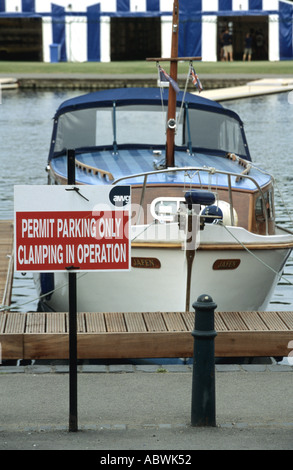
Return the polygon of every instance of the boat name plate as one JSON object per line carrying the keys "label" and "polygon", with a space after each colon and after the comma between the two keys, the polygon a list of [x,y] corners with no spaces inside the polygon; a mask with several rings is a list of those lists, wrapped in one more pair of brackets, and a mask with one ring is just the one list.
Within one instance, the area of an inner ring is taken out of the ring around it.
{"label": "boat name plate", "polygon": [[219,259],[215,261],[213,265],[213,270],[233,270],[238,268],[241,262],[241,260],[239,259]]}
{"label": "boat name plate", "polygon": [[160,260],[156,258],[138,257],[132,257],[131,260],[131,264],[132,268],[136,268],[153,269],[159,269],[161,268],[161,264]]}

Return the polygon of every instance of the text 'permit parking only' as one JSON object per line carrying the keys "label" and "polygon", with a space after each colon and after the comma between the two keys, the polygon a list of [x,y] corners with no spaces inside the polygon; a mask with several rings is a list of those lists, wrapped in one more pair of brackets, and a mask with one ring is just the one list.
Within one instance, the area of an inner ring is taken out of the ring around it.
{"label": "text 'permit parking only'", "polygon": [[[24,210],[15,210],[15,270],[22,272],[45,272],[64,271],[70,269],[76,269],[80,271],[130,270],[130,205],[119,209],[105,210],[105,202],[102,210],[98,210],[97,205],[91,210],[69,210],[55,211],[49,210],[45,211],[35,210],[30,211]],[[74,194],[70,197],[75,199],[74,203],[79,201]]]}

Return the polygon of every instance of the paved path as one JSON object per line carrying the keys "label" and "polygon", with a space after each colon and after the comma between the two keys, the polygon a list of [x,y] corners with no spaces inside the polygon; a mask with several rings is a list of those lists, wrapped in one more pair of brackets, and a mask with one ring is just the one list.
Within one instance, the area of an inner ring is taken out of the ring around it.
{"label": "paved path", "polygon": [[108,366],[83,366],[78,375],[78,433],[68,433],[69,403],[69,376],[67,366],[29,366],[21,368],[0,367],[1,406],[0,413],[0,450],[11,449],[84,449],[107,450],[140,450],[189,451],[199,449],[287,449],[293,450],[293,407],[292,400],[293,378],[293,367],[278,365],[225,365],[216,367],[216,427],[203,428],[191,427],[192,371],[189,365],[166,365],[163,372],[154,365],[136,366],[124,364]]}

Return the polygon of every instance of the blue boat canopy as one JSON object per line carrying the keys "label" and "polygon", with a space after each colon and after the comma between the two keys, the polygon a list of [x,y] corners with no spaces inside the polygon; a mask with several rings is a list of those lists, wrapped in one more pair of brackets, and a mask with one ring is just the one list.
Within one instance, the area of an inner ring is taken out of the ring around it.
{"label": "blue boat canopy", "polygon": [[[169,90],[157,88],[124,88],[101,91],[87,94],[70,99],[62,103],[55,114],[53,132],[49,160],[64,153],[68,149],[83,151],[87,149],[98,150],[113,148],[115,154],[118,149],[127,148],[154,148],[162,149],[166,143],[166,115]],[[234,112],[224,108],[221,104],[204,98],[195,94],[179,92],[177,96],[176,126],[175,144],[177,149],[188,150],[191,154],[194,150],[216,155],[222,155],[226,153],[235,153],[247,160],[251,160],[241,118]]]}
{"label": "blue boat canopy", "polygon": [[[162,95],[165,106],[168,102],[168,89],[163,89],[162,94],[159,88],[121,88],[99,91],[79,96],[65,101],[61,104],[56,113],[56,117],[71,110],[75,110],[93,107],[103,107],[112,106],[113,102],[117,102],[117,106],[121,105],[142,104],[156,104],[161,103]],[[185,100],[191,107],[208,107],[210,108],[224,110],[223,106],[218,103],[191,93],[186,93]],[[181,105],[184,93],[180,92],[177,96],[177,103]]]}

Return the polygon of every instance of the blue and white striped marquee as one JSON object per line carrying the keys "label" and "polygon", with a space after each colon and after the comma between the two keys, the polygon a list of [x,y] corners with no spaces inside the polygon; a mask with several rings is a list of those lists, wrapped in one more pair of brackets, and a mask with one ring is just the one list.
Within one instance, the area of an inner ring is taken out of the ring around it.
{"label": "blue and white striped marquee", "polygon": [[[125,17],[134,16],[150,17],[161,16],[162,45],[162,56],[170,56],[170,36],[172,16],[173,0],[103,0],[97,1],[91,0],[28,0],[0,0],[0,17],[38,16],[42,17],[43,39],[43,53],[44,61],[50,61],[50,45],[54,43],[61,44],[61,61],[110,61],[110,17]],[[261,15],[269,17],[269,60],[293,59],[293,4],[286,0],[180,0],[180,27],[179,56],[202,56],[204,61],[217,61],[217,23],[218,17],[227,17],[245,15],[256,16]]]}

